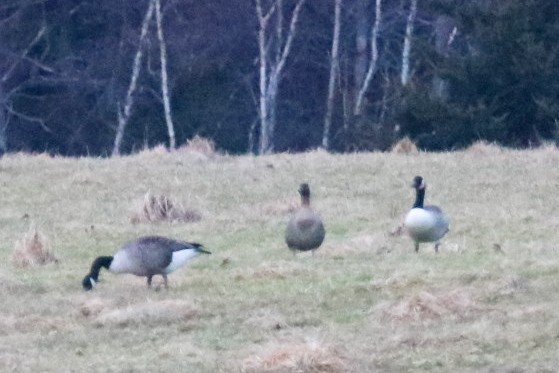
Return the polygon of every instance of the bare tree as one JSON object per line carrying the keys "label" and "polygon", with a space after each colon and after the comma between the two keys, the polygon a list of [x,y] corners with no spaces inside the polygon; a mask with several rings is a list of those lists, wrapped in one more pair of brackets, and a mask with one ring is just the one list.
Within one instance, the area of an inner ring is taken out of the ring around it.
{"label": "bare tree", "polygon": [[44,38],[47,31],[47,27],[43,18],[42,24],[36,34],[26,47],[19,53],[14,53],[6,62],[4,71],[2,71],[0,81],[0,155],[6,152],[8,144],[7,133],[8,124],[11,117],[17,117],[27,122],[34,122],[40,124],[43,129],[48,130],[42,118],[27,114],[19,111],[13,107],[12,102],[14,96],[18,95],[24,86],[24,82],[17,84],[10,88],[4,88],[16,72],[17,68],[23,63],[27,63],[33,66],[39,71],[49,74],[53,74],[55,70],[41,61],[29,56],[30,51]]}
{"label": "bare tree", "polygon": [[329,149],[329,136],[331,125],[334,100],[334,90],[339,67],[339,44],[341,24],[341,12],[342,0],[335,0],[334,28],[331,53],[330,70],[325,117],[324,122],[322,142],[322,147],[325,149]]}
{"label": "bare tree", "polygon": [[[455,20],[446,15],[439,15],[435,21],[434,27],[435,37],[435,47],[438,53],[445,56],[449,51],[451,45],[456,35],[457,29]],[[432,88],[431,95],[443,101],[448,100],[448,82],[437,74],[434,75],[432,82]]]}
{"label": "bare tree", "polygon": [[[292,13],[287,36],[284,41],[283,8],[283,0],[275,0],[265,13],[262,6],[262,0],[256,0],[256,9],[259,25],[258,37],[259,55],[259,101],[260,137],[259,154],[268,154],[274,151],[273,139],[276,122],[276,113],[278,88],[286,61],[289,54],[295,33],[298,19],[304,0],[298,0]],[[269,33],[270,21],[275,14],[276,33]],[[275,45],[275,53],[271,56],[269,45]]]}
{"label": "bare tree", "polygon": [[117,111],[118,119],[118,125],[112,153],[112,156],[116,156],[120,155],[120,150],[125,129],[130,119],[132,107],[134,103],[134,99],[133,95],[137,87],[137,84],[141,68],[141,62],[143,54],[144,43],[146,38],[150,22],[152,18],[155,6],[155,0],[150,0],[146,13],[143,20],[138,46],[133,64],[132,73],[130,82],[125,99],[124,107],[121,107],[120,103],[118,103]]}
{"label": "bare tree", "polygon": [[405,37],[402,55],[401,82],[402,86],[406,86],[408,84],[410,75],[410,59],[411,45],[413,34],[414,25],[417,13],[417,0],[410,0],[410,8],[407,20]]}
{"label": "bare tree", "polygon": [[168,86],[167,63],[166,47],[162,27],[162,20],[160,0],[155,0],[155,5],[157,29],[160,53],[161,75],[161,88],[164,107],[165,121],[166,121],[169,139],[169,145],[170,149],[174,149],[176,146],[174,127],[171,113],[170,96]]}
{"label": "bare tree", "polygon": [[380,31],[382,15],[382,0],[376,0],[375,5],[375,21],[372,28],[370,38],[371,50],[371,54],[366,75],[360,85],[355,102],[353,113],[356,117],[362,114],[364,106],[364,99],[377,68],[377,64],[379,55],[378,48],[378,39]]}

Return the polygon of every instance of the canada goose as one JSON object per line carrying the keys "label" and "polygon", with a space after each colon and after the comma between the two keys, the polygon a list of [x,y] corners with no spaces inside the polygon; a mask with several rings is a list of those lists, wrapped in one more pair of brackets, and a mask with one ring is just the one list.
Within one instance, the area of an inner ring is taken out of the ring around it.
{"label": "canada goose", "polygon": [[424,206],[424,200],[426,185],[421,176],[415,176],[412,186],[416,191],[416,199],[412,209],[408,213],[405,219],[405,226],[408,233],[415,243],[415,251],[418,252],[420,242],[436,242],[434,251],[438,252],[438,248],[440,244],[439,240],[449,231],[449,224],[448,219],[441,209],[437,206]]}
{"label": "canada goose", "polygon": [[301,196],[301,202],[302,206],[292,215],[287,225],[285,233],[285,239],[288,246],[295,253],[296,250],[302,251],[315,250],[322,244],[325,236],[325,230],[322,222],[319,216],[310,206],[310,190],[308,184],[304,183],[300,185],[299,192]]}
{"label": "canada goose", "polygon": [[152,277],[158,274],[163,277],[165,287],[168,287],[167,275],[183,265],[189,260],[200,253],[211,254],[209,251],[204,250],[203,246],[197,243],[184,242],[158,236],[146,236],[127,243],[116,252],[114,256],[100,256],[93,261],[90,272],[85,277],[82,282],[84,290],[91,290],[98,280],[100,270],[101,266],[114,273],[127,273],[147,277],[147,285],[151,288]]}

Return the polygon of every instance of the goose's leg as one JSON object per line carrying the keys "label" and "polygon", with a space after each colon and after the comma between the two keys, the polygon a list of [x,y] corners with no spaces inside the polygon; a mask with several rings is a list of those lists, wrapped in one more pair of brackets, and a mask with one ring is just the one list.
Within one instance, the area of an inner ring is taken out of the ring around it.
{"label": "goose's leg", "polygon": [[168,279],[166,274],[162,274],[163,279],[164,281],[164,285],[165,289],[168,289]]}
{"label": "goose's leg", "polygon": [[415,242],[415,252],[418,253],[419,249],[419,243],[417,242]]}
{"label": "goose's leg", "polygon": [[435,252],[438,253],[439,251],[439,247],[441,243],[439,242],[438,241],[435,245]]}
{"label": "goose's leg", "polygon": [[152,282],[152,275],[148,275],[147,278],[147,284],[148,288],[151,288]]}

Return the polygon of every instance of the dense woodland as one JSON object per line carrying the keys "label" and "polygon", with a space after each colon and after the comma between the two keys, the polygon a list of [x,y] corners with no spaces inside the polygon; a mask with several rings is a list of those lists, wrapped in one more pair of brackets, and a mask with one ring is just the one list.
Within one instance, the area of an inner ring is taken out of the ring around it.
{"label": "dense woodland", "polygon": [[506,146],[525,147],[559,139],[559,7],[556,0],[188,0],[3,0],[0,5],[0,152],[33,151],[69,155],[122,155],[161,143],[173,149],[195,135],[211,138],[220,150],[232,153],[294,151],[323,147],[331,151],[384,150],[406,135],[426,150],[456,150],[483,138]]}

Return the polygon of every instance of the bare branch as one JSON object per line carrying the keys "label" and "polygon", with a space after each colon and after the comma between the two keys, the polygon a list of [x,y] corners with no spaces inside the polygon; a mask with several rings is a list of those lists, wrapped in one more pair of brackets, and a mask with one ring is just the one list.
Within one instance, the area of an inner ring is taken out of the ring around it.
{"label": "bare branch", "polygon": [[46,125],[43,119],[41,118],[28,115],[19,112],[14,110],[10,105],[6,105],[5,107],[8,113],[12,114],[13,116],[18,117],[27,121],[37,123],[48,133],[52,133],[52,131]]}
{"label": "bare branch", "polygon": [[21,62],[21,60],[25,59],[31,62],[42,69],[52,73],[54,70],[43,64],[39,62],[29,58],[27,58],[27,55],[32,48],[39,42],[46,32],[47,28],[44,24],[39,30],[34,38],[27,47],[21,54],[20,60],[15,61],[2,77],[2,82],[6,82],[9,78],[17,65]]}
{"label": "bare branch", "polygon": [[265,16],[263,13],[263,8],[262,10],[261,0],[256,0],[256,6],[257,14],[259,22],[261,28],[266,28],[269,21],[269,20],[273,14],[277,7],[277,2],[274,2],[266,14]]}

